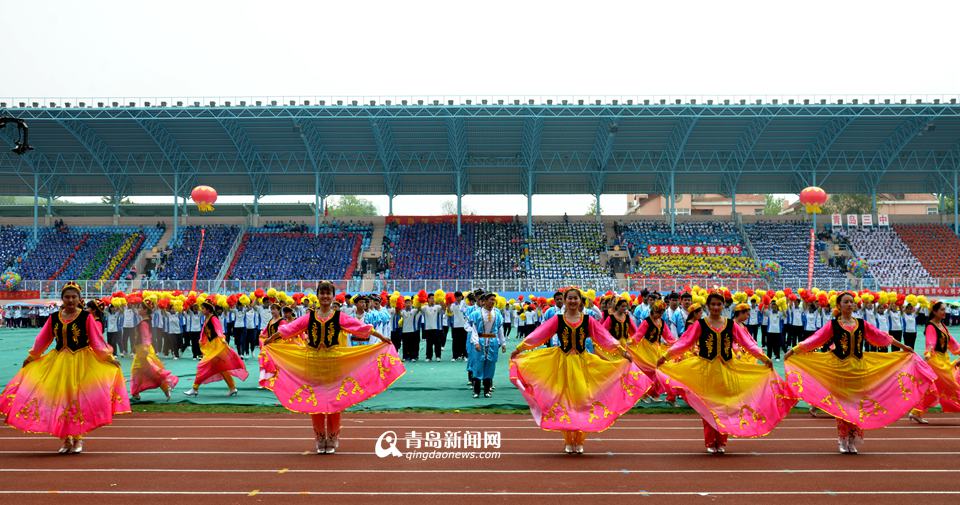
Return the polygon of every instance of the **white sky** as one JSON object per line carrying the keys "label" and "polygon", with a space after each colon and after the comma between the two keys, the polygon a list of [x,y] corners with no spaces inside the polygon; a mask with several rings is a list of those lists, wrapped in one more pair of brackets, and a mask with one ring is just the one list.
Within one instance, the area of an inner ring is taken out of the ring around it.
{"label": "white sky", "polygon": [[[390,95],[675,95],[944,94],[960,92],[960,65],[956,65],[956,20],[960,18],[960,1],[809,1],[799,2],[737,1],[591,2],[491,0],[480,2],[422,1],[399,2],[351,0],[342,2],[185,0],[145,1],[0,0],[4,31],[0,60],[5,62],[0,97],[108,97]],[[590,196],[535,197],[534,212],[584,214],[591,201]],[[481,214],[517,214],[526,212],[525,199],[469,197],[469,207]],[[422,213],[451,197],[396,198],[396,214]],[[627,203],[622,195],[608,195],[601,201],[605,213],[622,213]],[[385,211],[385,196],[376,202]]]}

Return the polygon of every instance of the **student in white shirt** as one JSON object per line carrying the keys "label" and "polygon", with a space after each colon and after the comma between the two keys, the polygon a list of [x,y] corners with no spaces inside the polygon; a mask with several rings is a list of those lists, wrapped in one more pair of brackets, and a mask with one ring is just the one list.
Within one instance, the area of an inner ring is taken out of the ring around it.
{"label": "student in white shirt", "polygon": [[420,349],[420,343],[417,320],[419,315],[418,309],[414,308],[409,297],[404,300],[405,304],[400,311],[400,325],[403,343],[401,344],[402,356],[403,361],[410,361],[414,362],[418,360]]}
{"label": "student in white shirt", "polygon": [[466,346],[467,342],[467,332],[465,328],[465,316],[463,310],[464,298],[462,292],[456,291],[454,294],[455,302],[450,304],[448,308],[452,315],[452,327],[451,331],[452,349],[451,361],[457,361],[466,360],[467,356]]}
{"label": "student in white shirt", "polygon": [[909,304],[905,306],[902,317],[903,323],[903,339],[902,343],[908,347],[915,348],[916,341],[918,330],[918,318],[913,306]]}
{"label": "student in white shirt", "polygon": [[424,330],[424,337],[427,342],[426,347],[426,361],[431,362],[434,356],[439,360],[441,356],[442,345],[441,336],[442,318],[445,312],[442,306],[434,304],[434,294],[427,294],[427,305],[421,306],[420,311],[423,318]]}
{"label": "student in white shirt", "polygon": [[139,317],[136,312],[128,305],[126,305],[123,310],[122,319],[122,334],[120,342],[120,355],[125,356],[129,351],[132,355],[133,350],[132,343],[136,331],[136,327],[139,322]]}
{"label": "student in white shirt", "polygon": [[172,309],[164,312],[167,322],[166,331],[169,344],[165,345],[165,355],[168,356],[172,350],[174,360],[179,360],[180,352],[183,345],[183,323],[181,315]]}

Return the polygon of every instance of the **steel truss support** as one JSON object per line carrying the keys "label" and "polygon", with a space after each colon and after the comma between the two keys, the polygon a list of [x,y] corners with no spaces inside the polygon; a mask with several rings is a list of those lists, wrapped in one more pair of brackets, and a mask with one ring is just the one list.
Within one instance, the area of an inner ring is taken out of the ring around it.
{"label": "steel truss support", "polygon": [[108,144],[90,127],[82,121],[67,121],[61,120],[57,122],[76,139],[89,153],[108,181],[112,188],[112,196],[116,205],[130,190],[129,178],[126,174],[124,165]]}
{"label": "steel truss support", "polygon": [[238,121],[229,119],[218,119],[219,122],[235,147],[238,155],[246,170],[251,183],[251,193],[254,198],[255,220],[258,219],[258,208],[259,198],[269,193],[270,181],[268,176],[269,170],[262,158],[257,148],[250,139],[248,135]]}
{"label": "steel truss support", "polygon": [[383,167],[386,188],[389,201],[389,215],[393,215],[393,198],[397,195],[400,190],[400,178],[399,173],[402,169],[399,166],[399,155],[393,138],[392,131],[388,122],[382,119],[371,119],[370,123],[377,148],[377,152],[379,160]]}
{"label": "steel truss support", "polygon": [[462,233],[462,198],[465,193],[468,186],[468,176],[465,171],[468,154],[468,147],[465,122],[463,118],[446,118],[449,158],[452,162],[455,173],[455,181],[457,213],[457,233],[459,237]]}
{"label": "steel truss support", "polygon": [[535,174],[542,155],[541,146],[544,121],[542,117],[533,117],[524,119],[521,135],[521,151],[520,155],[521,163],[521,187],[527,198],[527,236],[531,237],[533,233],[532,212],[532,200],[536,184]]}

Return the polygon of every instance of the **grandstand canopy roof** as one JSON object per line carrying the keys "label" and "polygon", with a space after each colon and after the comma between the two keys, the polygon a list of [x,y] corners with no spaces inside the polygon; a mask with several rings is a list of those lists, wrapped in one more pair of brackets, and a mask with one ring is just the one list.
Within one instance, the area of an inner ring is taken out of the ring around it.
{"label": "grandstand canopy roof", "polygon": [[[0,114],[22,118],[29,123],[32,152],[20,157],[4,149],[0,161],[4,195],[33,195],[35,183],[40,196],[137,195],[186,195],[195,184],[210,184],[222,194],[499,194],[668,193],[672,180],[677,193],[788,193],[816,183],[830,192],[948,192],[960,167],[960,106],[953,97],[940,100],[874,100],[853,103],[849,100],[710,100],[605,100],[533,101],[508,99],[386,102],[235,100],[171,102],[84,100],[54,102],[11,99],[0,101]],[[0,132],[0,145],[13,146],[16,129],[10,125]]]}

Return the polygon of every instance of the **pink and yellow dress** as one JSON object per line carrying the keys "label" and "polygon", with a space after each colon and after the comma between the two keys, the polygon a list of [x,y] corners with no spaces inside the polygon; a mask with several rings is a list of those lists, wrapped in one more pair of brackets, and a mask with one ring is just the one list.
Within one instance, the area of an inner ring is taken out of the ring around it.
{"label": "pink and yellow dress", "polygon": [[267,338],[276,333],[281,325],[286,323],[281,319],[277,321],[268,323],[267,327],[262,331],[259,337],[259,343],[260,351],[258,357],[259,371],[259,387],[266,389],[271,390],[276,379],[277,369],[275,362],[268,356],[264,349],[264,343]]}
{"label": "pink and yellow dress", "polygon": [[[292,411],[309,414],[330,414],[339,412],[383,392],[406,372],[393,344],[389,342],[380,342],[374,345],[348,347],[342,332],[360,336],[369,336],[373,328],[336,309],[327,319],[320,319],[316,311],[311,310],[303,316],[278,328],[283,340],[264,345],[265,353],[276,363],[277,373],[272,390],[282,405]],[[291,340],[305,333],[306,345]]]}
{"label": "pink and yellow dress", "polygon": [[[755,361],[749,362],[734,357],[733,345],[737,344],[756,358],[764,358],[763,352],[746,331],[731,319],[726,319],[722,329],[712,328],[706,319],[700,319],[691,325],[667,352],[668,361],[659,368],[658,375],[665,386],[678,392],[684,399],[704,420],[705,428],[719,433],[725,441],[725,436],[744,437],[757,437],[767,435],[789,412],[797,400],[789,397],[786,385],[773,369]],[[670,360],[695,346],[698,353],[679,361]]]}
{"label": "pink and yellow dress", "polygon": [[[114,415],[127,413],[131,411],[122,370],[113,363],[112,349],[104,342],[100,327],[94,317],[82,310],[74,320],[64,321],[59,311],[50,316],[39,333],[29,354],[33,360],[21,369],[8,384],[0,397],[0,414],[10,426],[26,432],[50,434],[59,438],[83,435],[101,426],[111,423]],[[57,343],[53,350],[41,355],[53,340]]]}
{"label": "pink and yellow dress", "polygon": [[[630,338],[636,331],[636,327],[631,316],[626,315],[622,321],[618,319],[615,315],[604,313],[601,320],[601,326],[611,334],[611,335],[621,346],[626,347],[629,342]],[[617,351],[608,356],[602,347],[595,346],[594,351],[605,357],[617,357]]]}
{"label": "pink and yellow dress", "polygon": [[[791,397],[800,399],[859,429],[874,429],[881,428],[901,418],[922,401],[932,387],[937,374],[914,352],[879,353],[863,351],[865,342],[881,348],[888,347],[894,339],[861,319],[856,319],[857,327],[847,328],[835,319],[797,345],[795,349],[804,353],[795,354],[785,362],[786,379]],[[832,345],[830,352],[806,352],[816,350],[825,344]]]}
{"label": "pink and yellow dress", "polygon": [[152,342],[152,334],[149,320],[142,320],[137,327],[138,342],[134,346],[135,351],[131,371],[131,395],[136,396],[140,393],[150,389],[161,388],[165,385],[168,390],[174,388],[179,380],[177,376],[165,369],[163,364],[155,352]]}
{"label": "pink and yellow dress", "polygon": [[224,379],[223,373],[238,378],[242,381],[246,380],[248,374],[243,361],[240,357],[226,342],[221,324],[217,316],[211,315],[205,322],[202,328],[200,339],[201,352],[203,357],[197,366],[197,371],[194,383],[196,385],[211,383]]}
{"label": "pink and yellow dress", "polygon": [[653,381],[654,386],[649,393],[657,396],[666,393],[672,396],[675,392],[668,389],[664,383],[657,374],[657,362],[666,352],[669,346],[674,344],[676,340],[669,328],[661,318],[659,327],[651,318],[647,317],[641,323],[628,342],[627,349],[631,354],[638,367]]}
{"label": "pink and yellow dress", "polygon": [[960,345],[955,338],[939,327],[929,323],[926,328],[926,345],[925,360],[936,375],[935,386],[928,394],[918,408],[925,410],[939,403],[944,412],[960,412],[960,369],[956,365],[957,361],[951,361],[949,352],[960,356]]}
{"label": "pink and yellow dress", "polygon": [[618,417],[630,410],[650,389],[652,382],[637,366],[620,356],[606,358],[586,351],[586,341],[589,337],[610,356],[620,345],[594,318],[582,315],[579,324],[567,323],[562,313],[545,321],[522,341],[518,349],[527,350],[537,348],[555,335],[559,337],[559,346],[528,351],[512,359],[510,365],[510,378],[525,399],[538,426],[544,430],[572,432],[600,432],[610,427]]}

